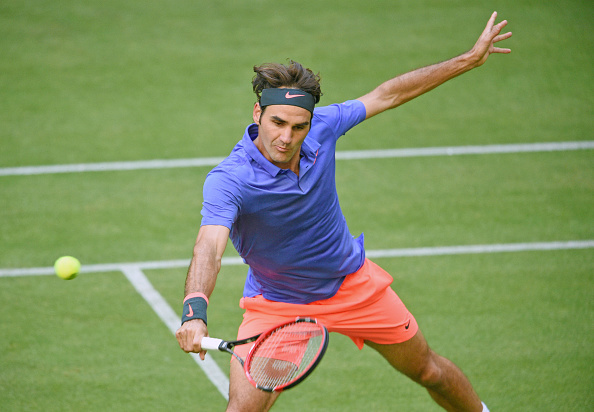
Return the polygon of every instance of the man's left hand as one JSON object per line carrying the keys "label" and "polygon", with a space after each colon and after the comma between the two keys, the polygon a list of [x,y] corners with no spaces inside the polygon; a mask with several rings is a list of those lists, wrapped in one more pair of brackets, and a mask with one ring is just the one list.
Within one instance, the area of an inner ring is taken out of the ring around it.
{"label": "man's left hand", "polygon": [[497,12],[494,12],[491,16],[483,32],[470,52],[477,60],[476,67],[480,66],[485,63],[485,62],[491,53],[502,53],[506,54],[511,52],[511,50],[507,48],[503,48],[495,47],[495,43],[509,38],[512,36],[512,32],[508,32],[500,35],[501,30],[508,24],[507,19],[495,25],[495,20],[497,16]]}

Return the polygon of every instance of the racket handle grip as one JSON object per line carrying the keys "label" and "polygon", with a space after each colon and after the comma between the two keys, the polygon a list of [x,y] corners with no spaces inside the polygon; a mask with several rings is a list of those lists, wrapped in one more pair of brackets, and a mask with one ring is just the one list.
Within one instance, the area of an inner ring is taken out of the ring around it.
{"label": "racket handle grip", "polygon": [[204,350],[218,350],[220,346],[220,344],[224,341],[221,339],[207,337],[203,337],[201,341],[201,348]]}

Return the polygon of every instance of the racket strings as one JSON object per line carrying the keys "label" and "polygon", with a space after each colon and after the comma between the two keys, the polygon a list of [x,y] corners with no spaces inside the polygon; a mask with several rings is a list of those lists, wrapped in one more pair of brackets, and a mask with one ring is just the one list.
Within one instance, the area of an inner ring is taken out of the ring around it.
{"label": "racket strings", "polygon": [[273,331],[267,338],[262,340],[258,346],[253,349],[252,357],[248,372],[253,380],[259,387],[272,389],[293,382],[309,370],[310,366],[314,364],[324,344],[324,333],[322,328],[314,323],[302,322],[284,326]]}

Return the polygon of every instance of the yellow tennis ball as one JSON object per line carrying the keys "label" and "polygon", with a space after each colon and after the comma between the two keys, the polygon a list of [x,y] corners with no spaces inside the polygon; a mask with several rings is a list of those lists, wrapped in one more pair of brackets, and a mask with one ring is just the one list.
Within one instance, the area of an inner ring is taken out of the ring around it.
{"label": "yellow tennis ball", "polygon": [[63,279],[68,280],[74,279],[77,275],[80,269],[81,265],[79,260],[73,257],[69,256],[63,256],[56,260],[54,266],[55,272],[57,276]]}

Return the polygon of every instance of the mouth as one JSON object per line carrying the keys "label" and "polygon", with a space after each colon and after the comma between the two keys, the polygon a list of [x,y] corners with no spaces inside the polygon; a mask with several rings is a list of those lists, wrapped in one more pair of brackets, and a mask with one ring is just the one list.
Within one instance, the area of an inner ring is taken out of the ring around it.
{"label": "mouth", "polygon": [[276,150],[282,153],[285,153],[290,152],[290,148],[288,147],[275,146]]}

